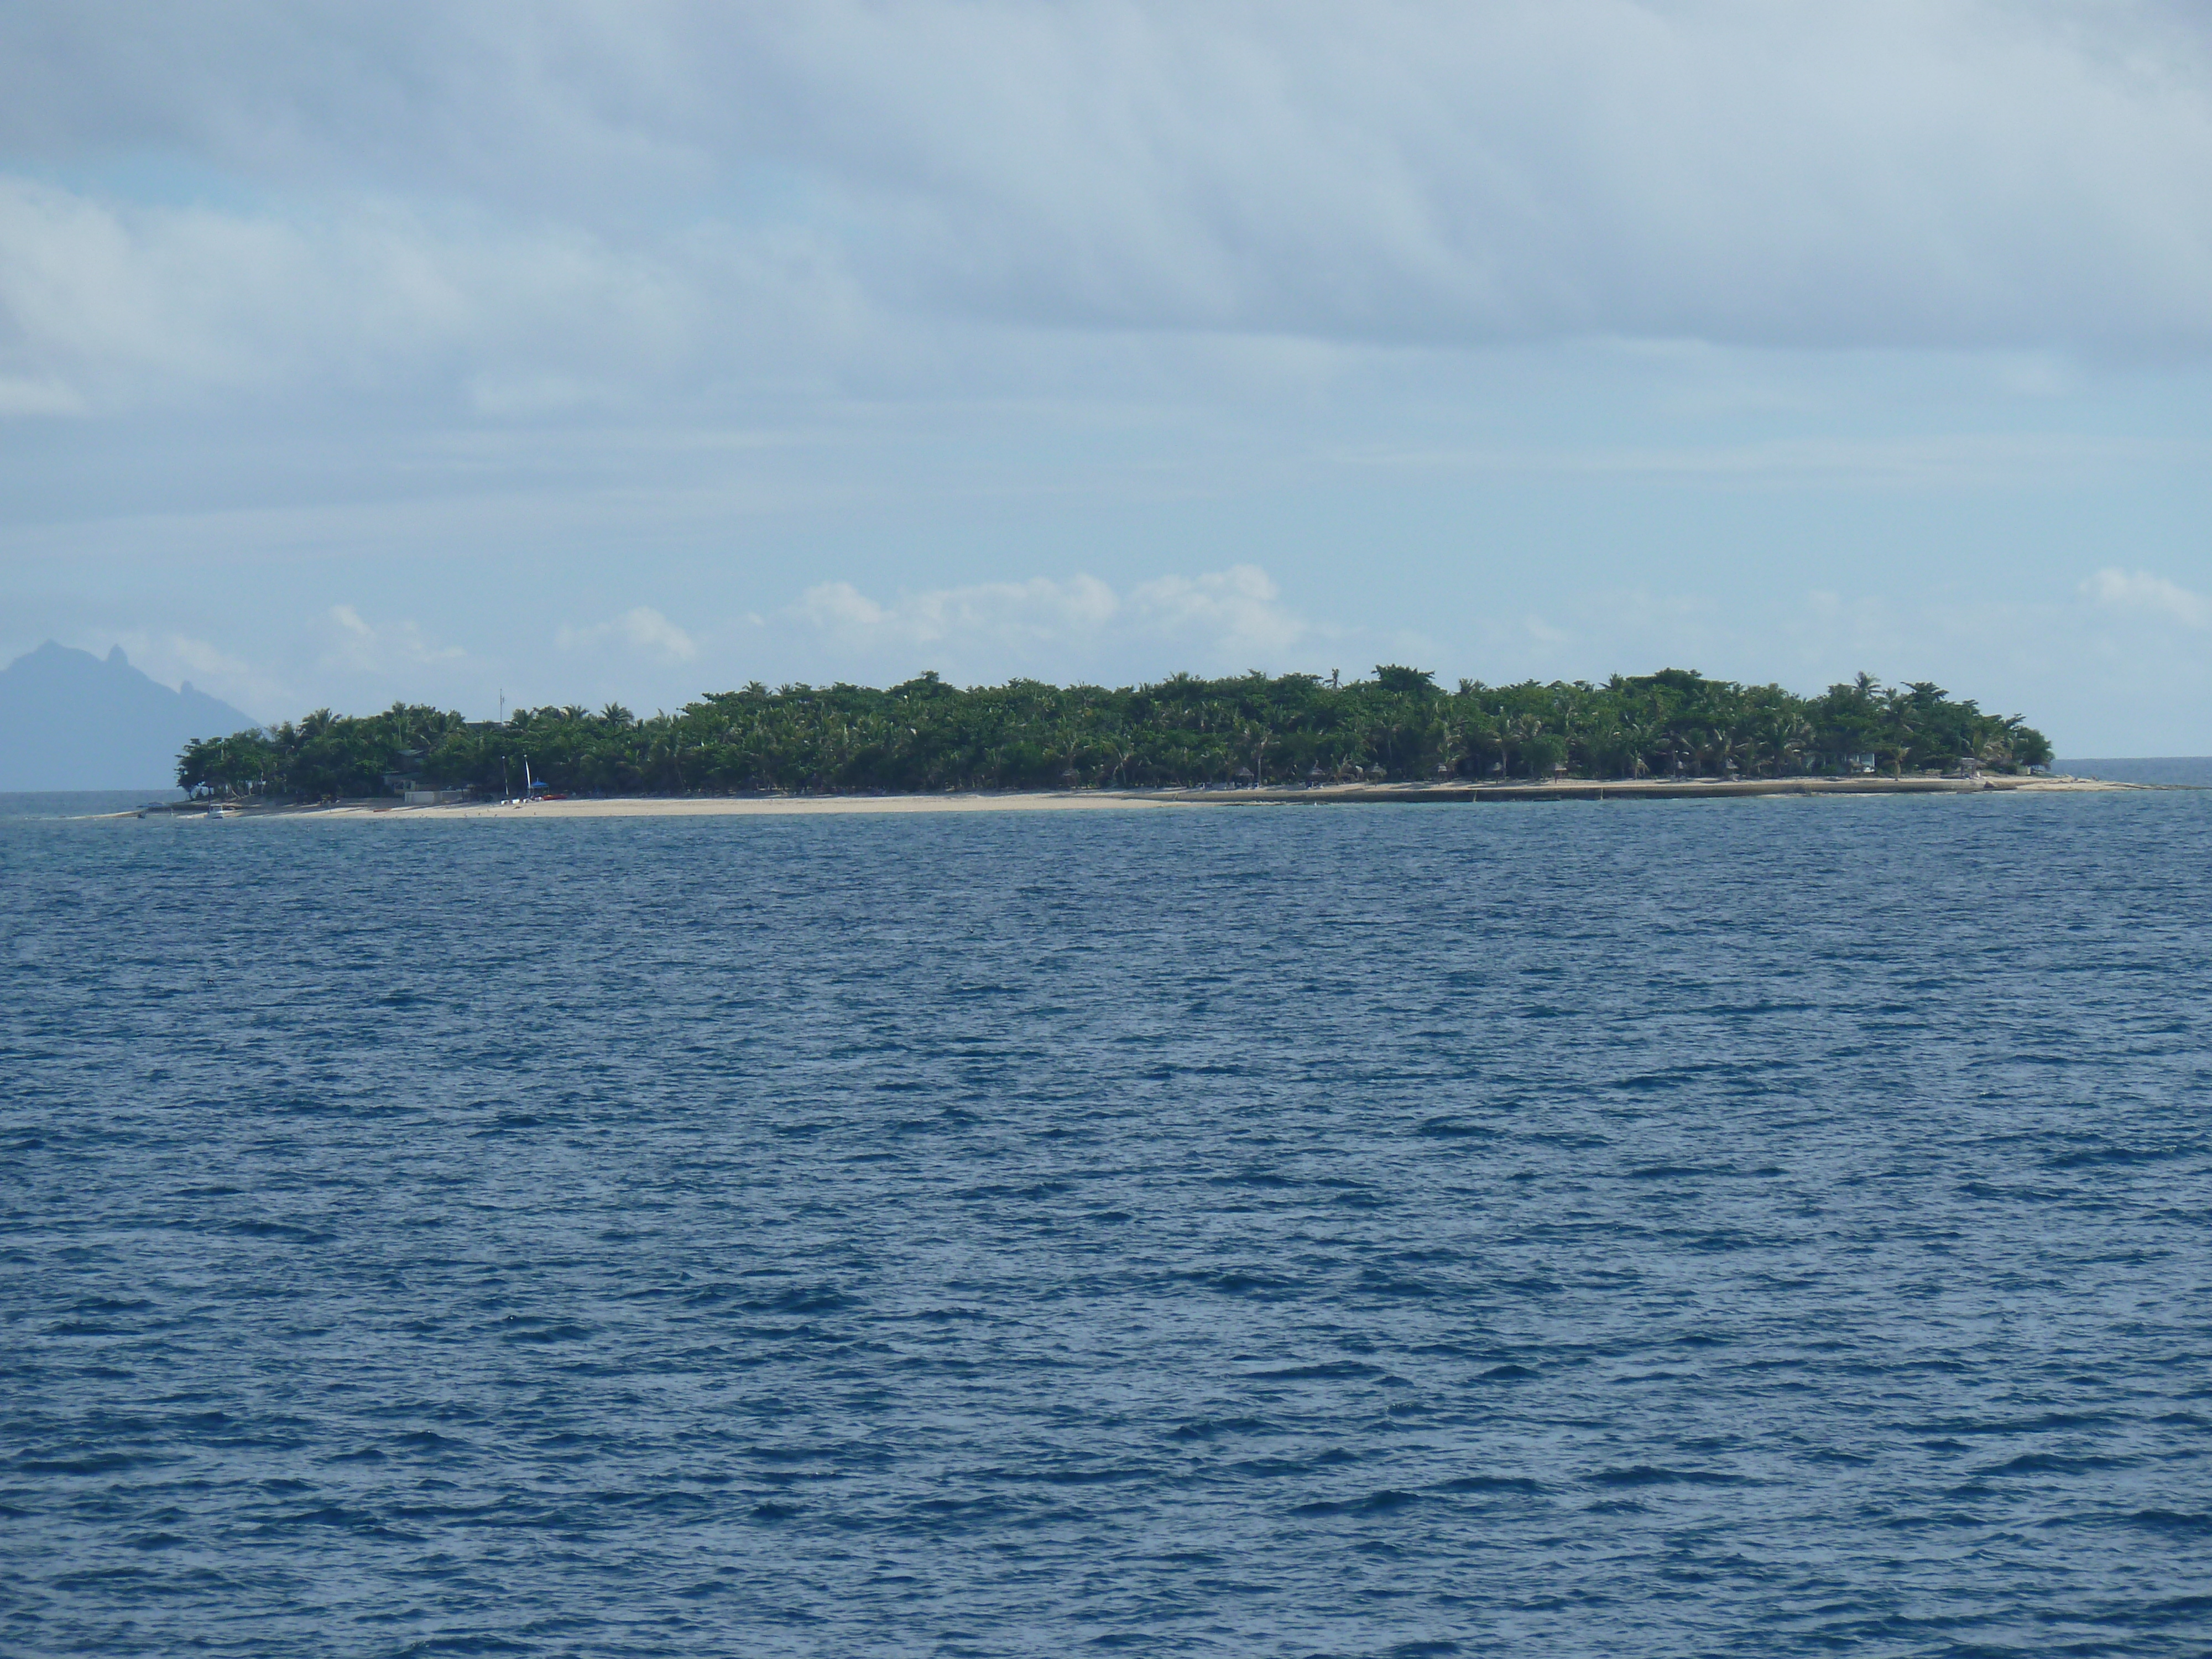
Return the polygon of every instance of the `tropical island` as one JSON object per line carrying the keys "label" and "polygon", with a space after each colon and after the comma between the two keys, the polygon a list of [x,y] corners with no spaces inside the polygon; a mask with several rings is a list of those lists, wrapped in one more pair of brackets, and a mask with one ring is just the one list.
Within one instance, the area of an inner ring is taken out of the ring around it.
{"label": "tropical island", "polygon": [[297,721],[189,742],[178,759],[177,781],[187,791],[280,800],[325,800],[459,791],[516,799],[535,793],[672,796],[1304,788],[1603,780],[1712,781],[2027,772],[2051,761],[2051,743],[2017,716],[1995,716],[1928,682],[1883,686],[1864,674],[1808,698],[1774,685],[1747,686],[1676,669],[1606,681],[1440,687],[1430,672],[1384,664],[1367,680],[1300,673],[1206,680],[1183,673],[1139,687],[1057,686],[1030,680],[963,690],[928,673],[890,688],[750,684],[642,719],[622,706],[521,708],[501,722],[406,703],[358,718],[319,710]]}

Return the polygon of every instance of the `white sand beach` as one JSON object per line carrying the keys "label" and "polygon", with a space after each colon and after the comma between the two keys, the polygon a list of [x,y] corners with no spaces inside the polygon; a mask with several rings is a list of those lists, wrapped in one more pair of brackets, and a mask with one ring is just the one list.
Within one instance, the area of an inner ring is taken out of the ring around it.
{"label": "white sand beach", "polygon": [[322,807],[246,807],[240,816],[295,818],[400,818],[420,821],[586,819],[618,817],[770,817],[835,815],[1127,811],[1218,806],[1533,802],[1613,799],[1724,799],[1821,795],[2102,793],[2155,787],[2080,778],[1918,778],[1565,781],[1546,784],[1368,785],[1227,790],[1006,792],[893,794],[565,798],[521,802],[477,801],[415,806],[358,799]]}
{"label": "white sand beach", "polygon": [[1192,804],[1182,798],[1092,792],[979,793],[918,795],[820,795],[567,798],[513,803],[490,801],[414,807],[355,802],[319,809],[299,809],[297,816],[403,817],[440,820],[702,817],[707,816],[791,816],[1124,810]]}

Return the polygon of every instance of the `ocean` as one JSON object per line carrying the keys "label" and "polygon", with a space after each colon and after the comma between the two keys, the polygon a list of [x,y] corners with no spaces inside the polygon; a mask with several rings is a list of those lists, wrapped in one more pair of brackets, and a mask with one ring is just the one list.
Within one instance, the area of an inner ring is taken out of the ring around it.
{"label": "ocean", "polygon": [[140,790],[0,792],[0,819],[13,817],[70,818],[122,812],[151,802],[173,802],[185,799],[185,792],[177,788],[150,787]]}
{"label": "ocean", "polygon": [[2181,793],[676,820],[0,823],[0,1650],[11,1655],[2203,1655],[2212,1629],[2212,795]]}

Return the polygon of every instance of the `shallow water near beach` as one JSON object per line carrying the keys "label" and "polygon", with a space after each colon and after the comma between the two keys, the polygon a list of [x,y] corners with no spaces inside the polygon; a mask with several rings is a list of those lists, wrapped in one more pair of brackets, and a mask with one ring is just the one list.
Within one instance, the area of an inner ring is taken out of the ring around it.
{"label": "shallow water near beach", "polygon": [[2212,1639],[2212,796],[2173,793],[550,823],[0,822],[0,1652],[51,1654],[1062,1655],[2203,1654]]}

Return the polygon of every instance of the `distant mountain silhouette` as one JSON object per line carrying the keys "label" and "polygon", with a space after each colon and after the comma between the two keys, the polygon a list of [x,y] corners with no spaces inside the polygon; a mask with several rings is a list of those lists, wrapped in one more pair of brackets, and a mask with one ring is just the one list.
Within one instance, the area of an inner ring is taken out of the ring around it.
{"label": "distant mountain silhouette", "polygon": [[119,646],[103,659],[49,641],[0,671],[0,792],[173,787],[177,753],[190,738],[225,735],[258,725],[253,718],[185,683],[177,691],[162,685],[129,664]]}

